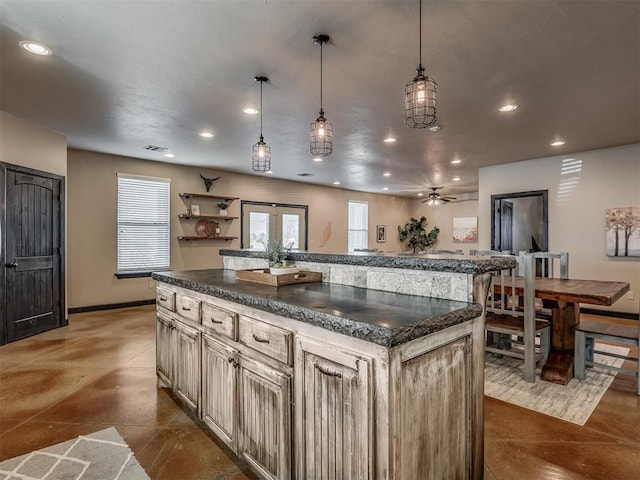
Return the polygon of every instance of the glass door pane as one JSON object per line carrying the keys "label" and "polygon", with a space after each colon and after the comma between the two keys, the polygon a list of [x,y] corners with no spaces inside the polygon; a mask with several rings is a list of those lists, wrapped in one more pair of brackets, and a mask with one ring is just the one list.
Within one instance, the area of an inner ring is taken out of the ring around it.
{"label": "glass door pane", "polygon": [[249,212],[249,248],[253,249],[264,250],[266,249],[266,243],[269,238],[269,214],[264,212]]}
{"label": "glass door pane", "polygon": [[300,216],[295,214],[288,214],[286,213],[281,215],[282,223],[282,241],[284,245],[293,249],[300,249]]}

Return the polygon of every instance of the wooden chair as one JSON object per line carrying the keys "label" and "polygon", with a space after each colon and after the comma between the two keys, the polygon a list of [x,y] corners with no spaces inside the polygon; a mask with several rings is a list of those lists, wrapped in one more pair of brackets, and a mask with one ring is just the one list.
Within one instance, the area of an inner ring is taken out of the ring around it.
{"label": "wooden chair", "polygon": [[[640,395],[640,362],[639,358],[607,352],[595,349],[595,340],[600,339],[619,344],[629,345],[638,348],[640,344],[640,327],[636,326],[617,324],[603,320],[583,319],[575,327],[574,375],[578,380],[585,380],[586,367],[598,367],[628,374],[638,377],[637,394]],[[637,370],[630,370],[596,362],[594,356],[596,354],[628,360],[635,362],[637,366]]]}
{"label": "wooden chair", "polygon": [[[485,326],[487,337],[486,351],[492,353],[524,359],[524,380],[531,383],[535,382],[535,372],[536,362],[545,362],[550,350],[550,325],[548,321],[536,318],[535,297],[534,257],[530,254],[524,254],[517,256],[512,256],[518,261],[518,267],[494,275],[486,307],[486,321]],[[523,279],[522,297],[516,296],[516,283],[518,279],[518,270]],[[536,337],[539,337],[539,344],[536,346]],[[521,343],[520,349],[513,347]],[[496,282],[499,277],[500,281]]]}
{"label": "wooden chair", "polygon": [[[551,252],[534,252],[530,254],[535,258],[536,276],[543,277],[568,279],[569,257],[568,252],[553,253]],[[520,252],[521,255],[527,252]]]}

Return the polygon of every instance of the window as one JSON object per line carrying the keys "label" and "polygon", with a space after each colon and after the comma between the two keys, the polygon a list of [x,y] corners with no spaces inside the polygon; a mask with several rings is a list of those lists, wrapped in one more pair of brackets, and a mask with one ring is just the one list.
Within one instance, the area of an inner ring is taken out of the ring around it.
{"label": "window", "polygon": [[368,204],[364,202],[349,201],[348,206],[348,251],[354,251],[357,249],[364,249],[368,248]]}
{"label": "window", "polygon": [[130,175],[118,173],[117,252],[117,272],[138,271],[165,270],[169,269],[170,263],[169,253],[170,249],[169,206],[170,180],[166,179]]}

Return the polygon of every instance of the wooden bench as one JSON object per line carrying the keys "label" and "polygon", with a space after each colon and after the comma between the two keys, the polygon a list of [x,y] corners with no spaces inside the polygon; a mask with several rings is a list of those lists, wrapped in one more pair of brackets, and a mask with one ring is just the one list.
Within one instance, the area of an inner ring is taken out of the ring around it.
{"label": "wooden bench", "polygon": [[[640,327],[620,324],[600,320],[584,319],[575,326],[574,376],[581,380],[585,380],[586,368],[594,366],[628,374],[638,377],[637,395],[640,395],[640,362],[638,358],[599,350],[595,350],[595,340],[599,339],[619,344],[623,344],[638,347],[640,343]],[[637,363],[637,370],[630,370],[595,362],[595,353],[631,361]]]}

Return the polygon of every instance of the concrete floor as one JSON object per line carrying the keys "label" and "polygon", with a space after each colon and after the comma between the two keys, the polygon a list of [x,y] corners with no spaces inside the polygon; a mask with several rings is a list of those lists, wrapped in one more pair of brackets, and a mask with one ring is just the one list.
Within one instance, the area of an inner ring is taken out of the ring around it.
{"label": "concrete floor", "polygon": [[[71,315],[69,326],[0,347],[0,461],[107,427],[115,426],[152,479],[184,480],[207,479],[225,480],[255,478],[237,458],[184,409],[163,389],[157,387],[155,372],[155,325],[154,306],[131,308]],[[524,480],[570,479],[637,480],[640,476],[640,398],[635,393],[636,378],[619,374],[585,426],[581,427],[490,398],[485,398],[485,479]]]}

